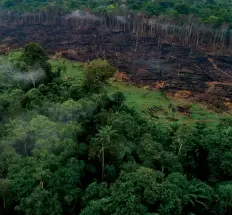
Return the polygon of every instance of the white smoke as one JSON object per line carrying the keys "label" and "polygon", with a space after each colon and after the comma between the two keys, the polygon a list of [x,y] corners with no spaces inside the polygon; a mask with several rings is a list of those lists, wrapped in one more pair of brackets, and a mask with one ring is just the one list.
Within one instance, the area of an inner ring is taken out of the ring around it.
{"label": "white smoke", "polygon": [[127,23],[127,19],[123,16],[116,16],[116,20],[124,24]]}
{"label": "white smoke", "polygon": [[133,62],[134,67],[136,67],[140,68],[142,66],[144,68],[145,68],[150,71],[159,71],[168,72],[172,71],[173,67],[173,65],[168,62],[169,61],[158,59],[150,59],[152,60],[142,59],[143,58],[136,60]]}
{"label": "white smoke", "polygon": [[77,10],[72,13],[66,16],[66,19],[74,18],[81,19],[86,20],[84,19],[89,20],[100,20],[100,18],[95,15],[88,12],[83,11],[79,10]]}
{"label": "white smoke", "polygon": [[14,77],[15,77],[16,80],[21,81],[26,81],[32,84],[35,89],[37,82],[41,82],[40,81],[45,79],[46,77],[46,75],[43,69],[39,68],[36,69],[33,69],[26,72],[22,72],[16,73]]}
{"label": "white smoke", "polygon": [[18,69],[14,67],[14,65],[9,62],[5,62],[0,60],[0,84],[4,85],[6,87],[11,87],[17,83],[18,83],[21,81],[27,82],[31,84],[35,87],[37,83],[45,79],[46,77],[46,75],[43,69],[38,67],[32,68],[28,71],[21,71]]}

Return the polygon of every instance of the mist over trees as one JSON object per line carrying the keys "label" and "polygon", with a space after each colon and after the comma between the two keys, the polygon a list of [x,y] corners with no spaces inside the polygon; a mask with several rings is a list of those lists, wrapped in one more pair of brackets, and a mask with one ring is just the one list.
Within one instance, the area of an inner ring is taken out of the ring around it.
{"label": "mist over trees", "polygon": [[76,9],[83,9],[88,8],[101,13],[105,12],[124,11],[139,11],[147,14],[151,16],[156,16],[163,15],[168,16],[175,19],[182,19],[182,16],[191,14],[195,16],[200,18],[203,22],[217,26],[221,25],[224,22],[232,24],[232,19],[230,14],[232,5],[229,1],[223,0],[159,0],[155,1],[149,0],[95,0],[70,0],[66,1],[60,0],[50,0],[52,1],[44,0],[34,0],[30,1],[24,0],[4,0],[1,2],[1,6],[8,9],[15,10],[22,12],[37,11],[35,10],[45,9],[49,6],[54,6],[63,10],[64,11],[72,11]]}
{"label": "mist over trees", "polygon": [[[7,215],[203,215],[230,215],[232,208],[232,117],[223,115],[215,122],[202,121],[180,122],[173,120],[162,122],[153,117],[145,115],[139,109],[128,107],[126,96],[120,91],[110,91],[110,80],[114,75],[117,69],[104,59],[96,59],[82,64],[77,68],[72,64],[72,70],[83,70],[83,78],[72,80],[66,73],[67,69],[61,59],[55,67],[51,62],[49,56],[41,46],[36,43],[30,43],[23,48],[19,57],[10,61],[4,55],[0,59],[0,214]],[[63,35],[69,35],[69,31],[85,29],[101,29],[103,38],[108,29],[115,32],[125,32],[136,37],[134,48],[136,53],[141,37],[153,38],[159,48],[163,42],[183,44],[192,50],[205,49],[215,53],[232,53],[232,21],[231,14],[232,6],[225,0],[119,0],[70,0],[66,1],[60,0],[2,0],[0,4],[0,39],[1,37],[1,26],[16,25],[20,26],[43,25],[63,29]],[[162,59],[150,61],[141,58],[145,65],[151,69],[160,73],[160,81],[164,72],[171,70],[171,66]],[[96,48],[93,34],[93,50],[97,53],[101,51]],[[50,37],[56,41],[56,36],[51,33]],[[137,64],[135,60],[133,66],[135,69]]]}
{"label": "mist over trees", "polygon": [[[93,1],[73,1],[61,2],[55,1],[52,3],[44,2],[41,6],[39,1],[35,1],[36,7],[32,10],[22,11],[18,10],[17,6],[6,6],[7,0],[3,4],[4,7],[12,10],[4,12],[0,15],[0,23],[24,25],[41,24],[60,26],[67,27],[72,29],[86,27],[90,29],[96,27],[101,28],[103,32],[108,29],[130,32],[136,35],[138,39],[144,36],[153,38],[160,42],[167,41],[170,43],[178,43],[186,45],[192,49],[205,48],[215,52],[231,52],[232,42],[232,32],[231,34],[232,19],[230,13],[232,6],[228,3],[221,1],[177,1],[173,0],[167,1],[159,1],[153,2],[149,0],[145,1],[127,1],[123,2]],[[27,4],[33,8],[34,3]],[[22,5],[27,3],[21,0]],[[80,9],[75,11],[75,8]],[[71,10],[64,10],[68,8]],[[15,0],[11,0],[13,3]],[[68,11],[72,11],[70,14]]]}
{"label": "mist over trees", "polygon": [[[231,208],[232,174],[231,170],[232,156],[231,152],[232,128],[232,119],[222,117],[217,123],[197,122],[189,124],[173,122],[162,123],[141,114],[139,110],[127,106],[124,94],[120,91],[108,93],[106,89],[109,85],[108,79],[114,74],[115,70],[107,61],[99,59],[83,64],[84,78],[81,82],[71,82],[57,75],[49,82],[32,84],[27,89],[20,85],[10,84],[10,79],[6,82],[5,72],[0,74],[0,213],[6,215],[18,214],[59,215],[65,214],[70,215],[76,214],[85,215],[129,215],[136,214],[145,215],[158,214],[162,215],[211,214],[230,215]],[[40,63],[41,66],[49,64],[47,55],[38,44],[31,43],[25,47],[21,56],[11,62],[1,61],[0,71],[9,70],[11,75],[24,71],[16,65],[31,65]],[[54,68],[50,64],[51,73],[60,74],[64,73],[66,69],[61,66]],[[26,70],[25,73],[31,74],[31,70]],[[96,87],[102,90],[95,91]]]}

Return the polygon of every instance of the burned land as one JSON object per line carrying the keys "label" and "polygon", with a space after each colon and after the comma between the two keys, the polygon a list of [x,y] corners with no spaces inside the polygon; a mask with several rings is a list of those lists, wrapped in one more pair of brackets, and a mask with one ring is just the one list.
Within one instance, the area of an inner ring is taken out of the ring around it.
{"label": "burned land", "polygon": [[135,33],[121,30],[115,30],[111,28],[92,27],[69,27],[55,24],[51,25],[39,24],[19,24],[11,25],[5,25],[0,27],[0,51],[3,53],[10,49],[19,48],[24,46],[29,42],[38,42],[52,55],[65,57],[71,60],[84,62],[96,58],[106,58],[118,68],[119,73],[123,73],[129,82],[144,86],[145,85],[154,88],[161,88],[167,92],[183,94],[187,97],[193,97],[208,103],[213,103],[217,106],[221,103],[230,102],[232,98],[232,56],[221,53],[217,53],[195,48],[162,39],[143,35],[139,36]]}

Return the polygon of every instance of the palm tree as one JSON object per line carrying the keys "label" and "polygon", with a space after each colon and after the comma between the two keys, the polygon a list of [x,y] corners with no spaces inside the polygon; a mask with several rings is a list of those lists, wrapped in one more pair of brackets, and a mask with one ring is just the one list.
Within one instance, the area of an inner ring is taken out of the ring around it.
{"label": "palm tree", "polygon": [[207,204],[208,204],[211,198],[211,196],[212,188],[210,187],[206,184],[200,181],[194,179],[190,181],[187,180],[185,176],[179,173],[171,173],[168,177],[168,181],[172,183],[170,184],[175,184],[179,190],[179,197],[181,200],[183,207],[184,211],[190,212],[191,209],[193,214],[195,210],[195,209],[200,207],[201,210],[203,205],[203,210],[208,208]]}
{"label": "palm tree", "polygon": [[106,127],[102,127],[98,134],[97,133],[96,138],[93,139],[93,143],[91,148],[90,155],[92,155],[94,158],[97,154],[102,164],[102,181],[104,180],[104,176],[105,158],[105,151],[108,151],[113,154],[115,150],[116,146],[115,144],[116,144],[115,138],[117,133],[116,132],[116,131],[112,129],[112,126],[104,126]]}
{"label": "palm tree", "polygon": [[186,207],[188,207],[195,208],[199,206],[203,206],[204,209],[208,209],[207,203],[210,199],[210,196],[209,187],[203,183],[199,182],[195,181],[197,180],[191,180],[184,189],[185,193],[183,197],[184,197],[184,199]]}

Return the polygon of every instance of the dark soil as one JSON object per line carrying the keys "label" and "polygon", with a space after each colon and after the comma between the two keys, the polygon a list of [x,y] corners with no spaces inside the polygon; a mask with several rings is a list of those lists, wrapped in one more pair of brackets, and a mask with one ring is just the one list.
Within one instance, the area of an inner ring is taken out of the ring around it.
{"label": "dark soil", "polygon": [[207,92],[208,86],[207,82],[213,82],[222,83],[217,86],[218,96],[223,97],[232,98],[232,86],[223,84],[224,82],[228,83],[232,83],[232,56],[220,56],[212,54],[208,54],[201,51],[192,50],[188,47],[176,44],[172,44],[167,42],[158,43],[157,39],[145,37],[137,37],[131,33],[120,31],[115,31],[110,29],[66,28],[64,26],[52,25],[11,25],[10,27],[4,26],[0,27],[0,43],[12,48],[17,48],[22,47],[29,42],[39,42],[51,55],[61,51],[63,57],[77,61],[86,61],[97,58],[106,58],[117,67],[120,72],[125,72],[131,82],[141,85],[149,85],[153,86],[157,82],[165,82],[164,90],[173,92],[181,90],[187,90],[197,94]]}

